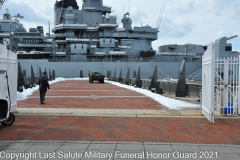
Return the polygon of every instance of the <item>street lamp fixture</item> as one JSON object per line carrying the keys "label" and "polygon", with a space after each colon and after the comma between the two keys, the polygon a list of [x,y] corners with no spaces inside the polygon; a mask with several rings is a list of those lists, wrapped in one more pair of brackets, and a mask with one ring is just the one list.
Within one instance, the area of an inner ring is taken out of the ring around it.
{"label": "street lamp fixture", "polygon": [[19,14],[16,15],[15,15],[11,17],[10,16],[10,21],[9,25],[10,27],[9,31],[10,35],[10,51],[12,51],[12,33],[13,35],[12,30],[12,23],[11,25],[12,21],[12,18],[16,17],[17,18],[23,19],[25,17]]}

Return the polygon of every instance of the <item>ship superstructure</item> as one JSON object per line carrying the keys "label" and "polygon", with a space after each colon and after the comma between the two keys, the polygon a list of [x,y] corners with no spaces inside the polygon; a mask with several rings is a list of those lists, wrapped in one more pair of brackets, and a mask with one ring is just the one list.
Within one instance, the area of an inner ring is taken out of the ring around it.
{"label": "ship superstructure", "polygon": [[27,31],[17,18],[12,18],[7,9],[0,23],[0,42],[4,43],[9,42],[9,26],[11,26],[11,33],[10,42],[12,51],[17,53],[18,60],[21,64],[23,69],[26,69],[27,75],[31,74],[31,64],[35,73],[38,74],[39,67],[44,66],[49,69],[56,70],[56,75],[64,77],[74,77],[79,76],[79,70],[84,71],[84,77],[89,71],[97,71],[106,74],[107,70],[113,72],[122,70],[122,74],[126,74],[129,67],[131,72],[141,67],[142,76],[149,77],[149,71],[151,71],[156,64],[161,77],[177,77],[182,61],[185,60],[187,68],[186,75],[190,75],[201,69],[201,57],[205,51],[203,46],[194,44],[178,45],[171,45],[160,46],[157,52],[152,47],[152,42],[158,39],[159,28],[154,28],[147,25],[138,27],[132,25],[133,23],[129,13],[125,13],[121,19],[121,24],[117,24],[117,17],[113,15],[113,9],[109,6],[103,5],[103,0],[82,0],[82,6],[78,5],[76,0],[61,0],[54,3],[54,26],[52,30],[53,34],[49,33],[45,34],[42,26],[31,28]]}
{"label": "ship superstructure", "polygon": [[[42,26],[38,26],[37,28],[30,28],[28,32],[20,22],[18,18],[15,17],[10,14],[8,9],[6,9],[2,19],[0,21],[0,40],[2,44],[8,43],[8,49],[10,49],[10,43],[11,45],[11,50],[15,52],[21,54],[25,54],[21,57],[26,58],[43,58],[47,57],[48,59],[51,54],[52,48],[52,42],[47,40],[52,38],[48,36],[44,36],[44,31]],[[34,53],[38,53],[41,52],[41,55],[33,54]],[[10,27],[11,29],[11,39],[10,36]]]}
{"label": "ship superstructure", "polygon": [[[42,25],[35,28],[30,28],[28,32],[26,30],[16,17],[11,22],[12,34],[11,44],[12,46],[12,51],[18,52],[18,59],[48,59],[49,62],[118,62],[148,62],[152,61],[159,62],[165,62],[169,61],[180,62],[184,60],[188,62],[200,62],[204,50],[202,46],[193,44],[183,45],[187,48],[183,52],[189,53],[190,49],[192,54],[179,54],[179,49],[173,48],[178,45],[171,45],[161,46],[158,52],[152,49],[152,42],[158,39],[158,28],[153,28],[149,26],[133,27],[132,25],[132,21],[128,12],[124,14],[121,20],[122,24],[121,27],[117,22],[117,17],[112,15],[112,7],[104,5],[102,0],[83,0],[81,10],[76,1],[77,0],[62,0],[60,1],[56,1],[54,7],[54,26],[52,30],[53,34],[48,33],[44,36],[44,31]],[[0,20],[1,31],[0,36],[0,41],[3,42],[4,38],[9,38],[9,25],[11,17],[7,9],[2,20]],[[167,50],[163,48],[169,48],[170,54],[166,54]]]}
{"label": "ship superstructure", "polygon": [[66,53],[66,58],[71,60],[75,59],[85,59],[89,61],[101,60],[108,61],[125,60],[132,61],[136,61],[140,59],[140,57],[152,57],[157,53],[152,48],[152,41],[157,40],[158,36],[158,29],[148,26],[136,27],[132,27],[132,21],[129,16],[129,13],[124,14],[122,20],[123,28],[119,28],[116,16],[111,15],[113,9],[109,6],[104,6],[102,0],[83,0],[82,9],[80,10],[75,0],[62,0],[55,3],[54,13],[55,11],[55,26],[52,30],[55,34],[55,40],[58,46],[56,53],[57,56],[59,51]]}

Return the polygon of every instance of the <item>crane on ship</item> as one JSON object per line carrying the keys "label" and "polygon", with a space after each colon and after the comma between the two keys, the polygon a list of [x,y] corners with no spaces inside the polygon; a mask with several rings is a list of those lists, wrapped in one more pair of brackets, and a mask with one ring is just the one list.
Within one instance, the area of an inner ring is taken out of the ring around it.
{"label": "crane on ship", "polygon": [[8,0],[0,0],[0,9],[1,9],[4,3],[5,2]]}

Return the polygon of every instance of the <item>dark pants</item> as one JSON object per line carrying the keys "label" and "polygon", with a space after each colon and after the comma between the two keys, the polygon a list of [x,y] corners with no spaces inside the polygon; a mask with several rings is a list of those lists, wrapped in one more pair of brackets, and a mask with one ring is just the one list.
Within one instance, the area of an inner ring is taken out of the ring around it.
{"label": "dark pants", "polygon": [[40,91],[40,103],[43,103],[44,101],[46,92]]}

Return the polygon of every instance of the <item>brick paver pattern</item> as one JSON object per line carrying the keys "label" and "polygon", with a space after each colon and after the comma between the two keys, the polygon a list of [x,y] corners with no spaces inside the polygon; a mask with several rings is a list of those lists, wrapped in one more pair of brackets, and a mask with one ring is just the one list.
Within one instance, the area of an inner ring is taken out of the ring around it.
{"label": "brick paver pattern", "polygon": [[115,141],[138,142],[152,142],[185,143],[208,144],[233,144],[240,145],[240,121],[237,119],[216,119],[215,124],[209,124],[205,118],[151,118],[129,117],[76,117],[42,116],[20,116],[18,115],[13,126],[7,127],[0,126],[0,131],[1,133],[0,140],[52,140],[75,141]]}
{"label": "brick paver pattern", "polygon": [[[18,107],[21,108],[75,108],[98,109],[158,109],[156,110],[163,109],[167,109],[161,105],[157,102],[150,98],[145,96],[142,94],[107,83],[103,84],[96,82],[92,84],[87,81],[79,81],[74,80],[70,81],[65,81],[50,85],[51,90],[47,92],[46,97],[46,105],[39,105],[39,92],[37,91],[32,94],[28,100],[22,101],[18,101]],[[85,98],[81,96],[87,96],[90,98]]]}
{"label": "brick paver pattern", "polygon": [[[160,142],[208,144],[235,144],[240,145],[240,123],[239,119],[216,119],[214,124],[209,124],[205,118],[175,118],[171,117],[167,118],[151,118],[129,117],[76,117],[29,115],[17,115],[15,123],[9,127],[0,126],[1,135],[0,140],[52,140],[75,141],[116,141],[139,142]],[[115,86],[107,83],[103,84],[95,83],[91,84],[87,81],[65,81],[51,85],[51,91],[47,93],[46,101],[46,105],[39,105],[38,91],[34,92],[28,100],[18,101],[18,107],[23,108],[67,108],[108,109],[147,109],[158,110],[166,108],[153,100],[139,93]],[[100,96],[114,96],[109,98]],[[75,98],[68,96],[76,96]],[[138,97],[130,97],[132,96],[140,96]],[[84,98],[83,96],[89,96]]]}

